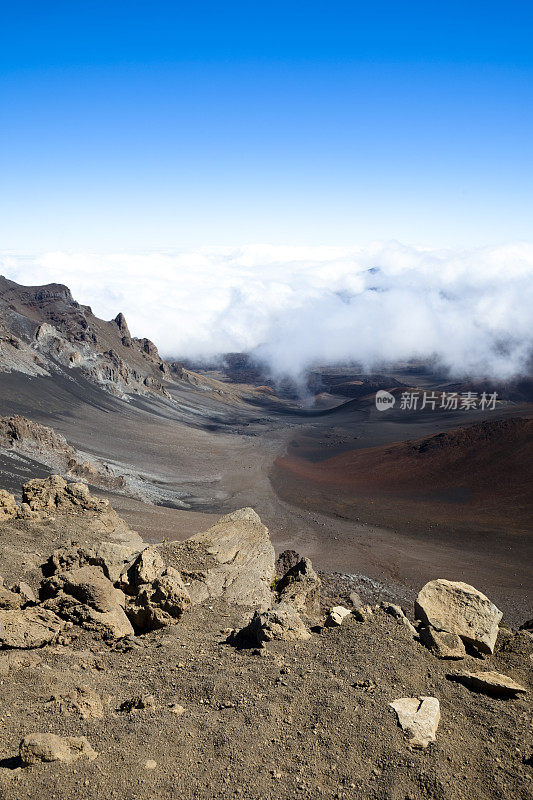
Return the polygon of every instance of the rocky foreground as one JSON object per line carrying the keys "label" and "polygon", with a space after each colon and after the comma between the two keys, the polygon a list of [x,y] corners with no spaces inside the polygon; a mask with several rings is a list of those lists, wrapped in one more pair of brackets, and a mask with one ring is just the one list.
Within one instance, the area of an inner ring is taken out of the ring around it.
{"label": "rocky foreground", "polygon": [[533,639],[530,630],[510,631],[497,607],[483,594],[465,583],[436,578],[422,587],[413,610],[388,602],[371,605],[354,593],[325,605],[320,581],[309,560],[288,551],[276,560],[268,532],[253,509],[242,509],[220,519],[212,528],[185,541],[147,547],[106,502],[91,496],[86,485],[54,477],[24,484],[21,505],[8,492],[0,492],[0,688],[1,710],[0,797],[11,798],[46,796],[57,798],[264,798],[297,797],[471,800],[530,797],[533,791],[531,706]]}

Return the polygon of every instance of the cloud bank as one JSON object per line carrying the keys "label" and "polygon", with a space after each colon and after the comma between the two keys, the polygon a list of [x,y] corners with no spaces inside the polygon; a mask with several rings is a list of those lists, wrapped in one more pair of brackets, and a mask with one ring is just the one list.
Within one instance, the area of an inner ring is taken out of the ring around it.
{"label": "cloud bank", "polygon": [[407,246],[394,242],[358,248],[253,246],[139,254],[48,253],[30,257],[11,253],[0,256],[0,272],[10,279],[27,285],[57,282],[68,284],[78,302],[91,305],[96,315],[109,319],[122,310],[134,335],[152,338],[166,357],[211,358],[223,352],[247,351],[266,361],[275,377],[289,376],[297,380],[312,363],[358,361],[368,370],[381,362],[434,357],[455,376],[509,378],[527,371],[533,343],[533,243],[520,243],[469,251],[438,251]]}

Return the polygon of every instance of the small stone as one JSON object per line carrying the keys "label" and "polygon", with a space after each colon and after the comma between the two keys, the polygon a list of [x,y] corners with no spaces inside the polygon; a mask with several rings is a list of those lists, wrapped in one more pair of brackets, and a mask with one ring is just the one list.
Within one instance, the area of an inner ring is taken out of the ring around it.
{"label": "small stone", "polygon": [[183,715],[185,712],[185,708],[181,705],[176,703],[172,703],[170,706],[170,711],[175,714],[179,716]]}
{"label": "small stone", "polygon": [[152,770],[156,768],[157,767],[157,763],[156,761],[152,759],[148,759],[145,763],[144,765],[145,769]]}
{"label": "small stone", "polygon": [[351,614],[350,610],[342,606],[333,606],[330,610],[326,618],[325,623],[325,627],[337,627],[341,625],[346,617],[347,617]]}
{"label": "small stone", "polygon": [[353,608],[361,608],[362,606],[362,602],[360,596],[357,592],[353,591],[349,593],[348,598]]}

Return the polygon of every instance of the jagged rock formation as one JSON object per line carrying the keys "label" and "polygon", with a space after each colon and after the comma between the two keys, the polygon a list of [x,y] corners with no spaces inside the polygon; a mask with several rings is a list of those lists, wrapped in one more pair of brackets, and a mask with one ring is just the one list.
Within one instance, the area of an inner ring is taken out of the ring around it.
{"label": "jagged rock formation", "polygon": [[52,374],[62,368],[79,368],[85,376],[116,394],[155,392],[168,397],[163,381],[168,369],[153,343],[148,340],[131,337],[125,318],[121,313],[112,321],[106,322],[95,317],[90,308],[75,302],[68,288],[58,284],[34,287],[23,287],[0,276],[0,371],[18,370],[33,375]]}
{"label": "jagged rock formation", "polygon": [[176,380],[201,390],[223,396],[230,394],[235,400],[237,395],[219,382],[196,374],[177,363],[170,365],[162,359],[155,344],[147,338],[132,337],[124,315],[120,312],[113,320],[105,321],[95,316],[90,308],[75,301],[69,289],[60,283],[41,286],[22,286],[0,275],[0,372],[21,372],[33,376],[48,376],[62,373],[71,377],[76,369],[85,378],[117,396],[124,398],[129,394],[151,394],[171,400],[167,384]]}
{"label": "jagged rock formation", "polygon": [[288,569],[276,586],[279,602],[290,604],[298,611],[310,617],[317,617],[320,613],[320,593],[321,581],[312,566],[310,559],[303,558],[294,565]]}
{"label": "jagged rock formation", "polygon": [[198,603],[208,599],[223,599],[228,602],[268,609],[272,601],[271,586],[274,575],[274,551],[267,529],[253,509],[245,508],[222,517],[212,528],[183,542],[174,542],[159,546],[158,550],[167,566],[177,568],[188,585],[189,594],[193,603]]}

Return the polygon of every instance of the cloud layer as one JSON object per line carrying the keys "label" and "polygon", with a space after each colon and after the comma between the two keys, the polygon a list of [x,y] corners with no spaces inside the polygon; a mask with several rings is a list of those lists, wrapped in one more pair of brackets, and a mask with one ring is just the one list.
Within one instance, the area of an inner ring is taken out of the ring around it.
{"label": "cloud layer", "polygon": [[360,248],[256,246],[142,254],[49,253],[32,257],[10,254],[0,255],[0,272],[22,284],[66,283],[81,303],[91,305],[97,315],[109,319],[124,311],[133,335],[151,337],[167,357],[209,358],[230,351],[251,351],[268,363],[274,375],[297,378],[315,361],[331,363],[356,360],[369,369],[380,362],[417,357],[435,357],[453,374],[508,378],[526,372],[533,342],[533,244],[521,243],[470,251],[437,251],[389,243]]}

